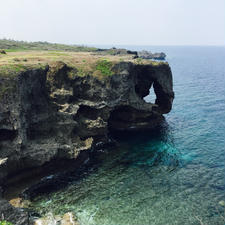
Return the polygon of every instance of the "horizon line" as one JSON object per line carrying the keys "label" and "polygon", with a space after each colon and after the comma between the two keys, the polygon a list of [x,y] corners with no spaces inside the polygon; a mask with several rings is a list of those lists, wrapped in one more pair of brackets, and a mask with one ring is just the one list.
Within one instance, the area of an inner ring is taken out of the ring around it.
{"label": "horizon line", "polygon": [[35,42],[46,42],[52,44],[60,44],[80,46],[92,46],[90,47],[99,46],[140,46],[138,47],[143,46],[162,47],[225,47],[225,44],[222,45],[218,44],[117,44],[113,43],[115,44],[110,43],[112,44],[106,43],[108,44],[86,43],[87,44],[81,43],[75,43],[77,44],[62,42],[44,41],[36,41],[18,40],[10,38],[8,38],[2,37],[4,38],[0,38],[0,40],[9,40],[22,42],[22,41],[30,43]]}

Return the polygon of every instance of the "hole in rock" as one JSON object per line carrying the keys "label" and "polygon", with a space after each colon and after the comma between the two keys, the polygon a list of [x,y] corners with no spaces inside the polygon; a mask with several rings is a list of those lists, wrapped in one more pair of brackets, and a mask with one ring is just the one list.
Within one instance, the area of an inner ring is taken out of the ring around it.
{"label": "hole in rock", "polygon": [[94,120],[97,119],[98,115],[98,110],[89,106],[83,105],[82,104],[78,110],[77,115],[77,116],[81,116],[86,118]]}
{"label": "hole in rock", "polygon": [[1,129],[0,130],[0,141],[12,140],[16,137],[17,133],[17,131],[15,130]]}
{"label": "hole in rock", "polygon": [[158,95],[157,91],[155,91],[155,86],[156,80],[152,77],[154,77],[154,71],[148,69],[150,68],[147,67],[140,66],[136,68],[137,78],[137,82],[135,88],[135,90],[136,94],[146,102],[155,104],[157,97],[156,95]]}
{"label": "hole in rock", "polygon": [[145,101],[145,102],[150,103],[156,104],[155,103],[156,99],[157,99],[153,86],[152,86],[149,91],[149,94],[143,98]]}

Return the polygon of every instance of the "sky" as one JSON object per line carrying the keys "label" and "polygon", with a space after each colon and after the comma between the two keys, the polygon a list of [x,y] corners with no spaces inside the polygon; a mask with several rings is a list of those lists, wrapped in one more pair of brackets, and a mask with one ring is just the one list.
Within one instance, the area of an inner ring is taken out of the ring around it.
{"label": "sky", "polygon": [[188,45],[225,45],[225,0],[0,0],[0,38],[8,38],[16,40],[35,41],[47,41],[57,43],[93,45]]}

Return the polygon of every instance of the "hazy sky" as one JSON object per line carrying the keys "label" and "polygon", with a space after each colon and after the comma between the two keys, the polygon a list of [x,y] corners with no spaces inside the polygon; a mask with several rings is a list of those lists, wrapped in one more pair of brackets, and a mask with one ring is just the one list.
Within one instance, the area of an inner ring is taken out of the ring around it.
{"label": "hazy sky", "polygon": [[225,0],[0,0],[0,38],[11,38],[16,40],[39,41],[45,41],[75,44],[109,44],[158,45],[225,45]]}

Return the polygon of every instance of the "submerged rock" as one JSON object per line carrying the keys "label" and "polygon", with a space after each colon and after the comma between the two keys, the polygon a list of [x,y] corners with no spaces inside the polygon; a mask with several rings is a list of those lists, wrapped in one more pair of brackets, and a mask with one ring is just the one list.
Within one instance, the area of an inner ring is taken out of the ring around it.
{"label": "submerged rock", "polygon": [[61,217],[62,216],[55,216],[51,213],[48,213],[45,217],[35,220],[34,225],[80,225],[78,221],[75,219],[74,215],[70,212],[67,213]]}
{"label": "submerged rock", "polygon": [[218,204],[222,206],[225,206],[225,201],[223,200],[221,200],[221,202],[220,200]]}
{"label": "submerged rock", "polygon": [[16,208],[28,208],[31,202],[29,200],[25,200],[19,197],[17,198],[11,199],[9,202],[10,204]]}
{"label": "submerged rock", "polygon": [[60,225],[60,223],[61,217],[57,216],[55,216],[51,213],[49,213],[44,217],[40,218],[34,221],[34,225]]}
{"label": "submerged rock", "polygon": [[61,221],[61,225],[80,225],[78,221],[77,221],[74,216],[71,212],[67,212],[69,213],[66,213],[63,217]]}

